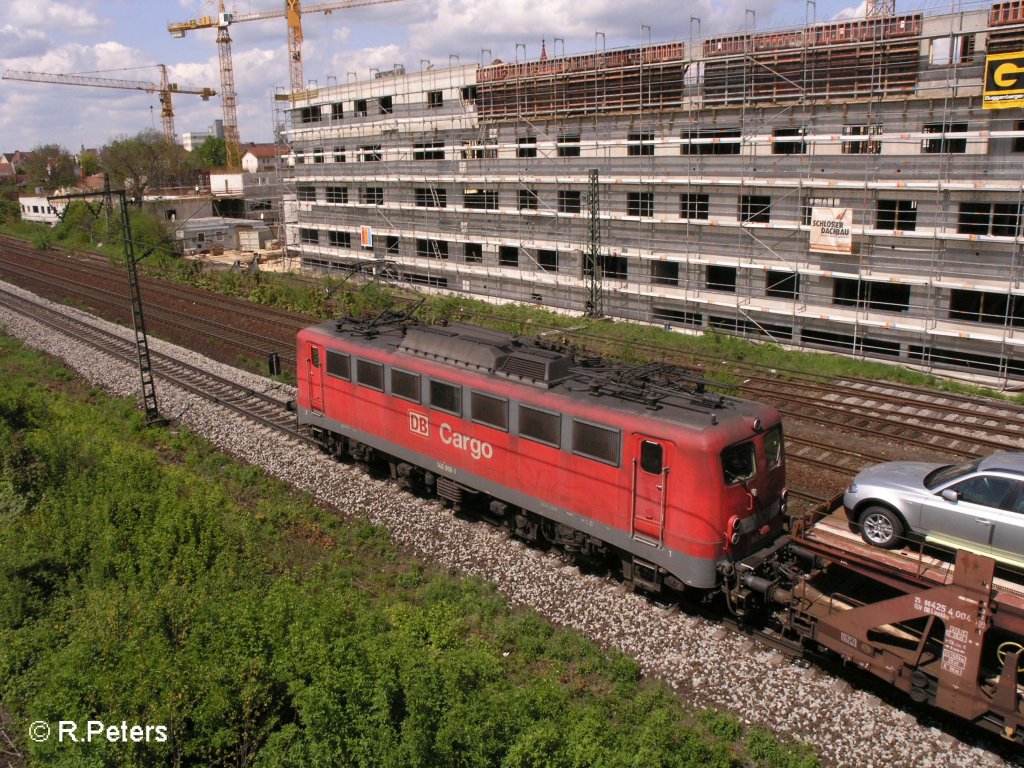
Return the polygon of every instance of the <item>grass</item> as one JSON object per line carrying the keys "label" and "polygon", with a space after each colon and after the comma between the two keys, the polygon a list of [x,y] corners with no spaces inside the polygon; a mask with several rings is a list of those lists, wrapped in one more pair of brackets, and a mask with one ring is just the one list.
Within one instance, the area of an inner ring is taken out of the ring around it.
{"label": "grass", "polygon": [[[148,429],[130,400],[106,398],[58,364],[0,335],[0,712],[11,715],[14,746],[40,765],[308,765],[535,766],[620,765],[809,768],[818,765],[810,746],[779,742],[762,729],[747,728],[727,714],[691,711],[664,686],[641,677],[638,663],[620,653],[605,651],[574,632],[553,626],[532,611],[510,608],[489,582],[457,577],[410,559],[391,544],[387,532],[359,519],[341,519],[257,468],[228,457],[189,430]],[[174,725],[170,744],[35,744],[26,740],[28,722],[72,718]]]}

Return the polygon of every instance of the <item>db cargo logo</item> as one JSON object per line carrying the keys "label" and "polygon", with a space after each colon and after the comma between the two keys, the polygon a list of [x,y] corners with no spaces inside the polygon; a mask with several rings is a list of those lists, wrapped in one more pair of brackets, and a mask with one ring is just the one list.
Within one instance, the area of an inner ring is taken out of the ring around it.
{"label": "db cargo logo", "polygon": [[[438,430],[439,438],[443,444],[453,447],[470,455],[474,460],[487,459],[493,458],[494,452],[493,446],[489,443],[459,432],[446,422],[442,422]],[[428,417],[424,414],[413,411],[408,411],[410,432],[429,439],[430,433],[430,425]]]}
{"label": "db cargo logo", "polygon": [[985,74],[985,84],[983,94],[983,108],[988,109],[1010,108],[1024,106],[1024,51],[1011,53],[990,55],[986,57]]}
{"label": "db cargo logo", "polygon": [[409,421],[409,427],[410,431],[425,438],[429,438],[429,420],[427,416],[413,411],[408,411]]}

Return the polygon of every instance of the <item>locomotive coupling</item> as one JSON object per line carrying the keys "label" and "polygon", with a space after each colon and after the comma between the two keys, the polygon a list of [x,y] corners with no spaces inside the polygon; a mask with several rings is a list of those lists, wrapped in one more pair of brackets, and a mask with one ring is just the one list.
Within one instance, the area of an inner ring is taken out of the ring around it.
{"label": "locomotive coupling", "polygon": [[744,587],[764,596],[765,600],[780,605],[789,605],[793,599],[792,592],[783,588],[780,579],[770,579],[747,572],[741,578],[741,583]]}

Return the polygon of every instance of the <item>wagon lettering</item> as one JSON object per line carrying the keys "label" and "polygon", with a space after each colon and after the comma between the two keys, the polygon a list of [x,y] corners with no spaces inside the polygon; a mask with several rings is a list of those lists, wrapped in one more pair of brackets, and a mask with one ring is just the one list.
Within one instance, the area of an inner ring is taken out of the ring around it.
{"label": "wagon lettering", "polygon": [[493,448],[491,444],[458,432],[453,429],[449,423],[445,422],[439,426],[439,435],[442,443],[453,446],[458,449],[469,453],[474,460],[493,458]]}

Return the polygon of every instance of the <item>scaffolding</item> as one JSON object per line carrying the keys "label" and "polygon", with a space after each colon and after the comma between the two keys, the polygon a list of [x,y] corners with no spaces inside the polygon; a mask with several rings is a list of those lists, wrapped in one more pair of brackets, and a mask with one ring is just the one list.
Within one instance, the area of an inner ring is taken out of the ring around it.
{"label": "scaffolding", "polygon": [[[392,260],[406,280],[428,289],[464,292],[496,301],[527,301],[571,312],[594,306],[593,276],[600,274],[604,314],[698,331],[712,329],[784,343],[991,375],[1006,382],[1024,379],[1024,297],[1021,219],[1024,212],[1024,122],[1015,110],[985,109],[980,98],[987,54],[1024,51],[1024,10],[1018,1],[943,14],[885,13],[867,19],[805,24],[798,29],[744,32],[679,42],[526,61],[397,68],[292,96],[287,137],[296,154],[289,181],[295,191],[294,243],[306,266],[329,270],[367,259]],[[817,221],[844,210],[847,234],[838,248],[815,245]]]}

